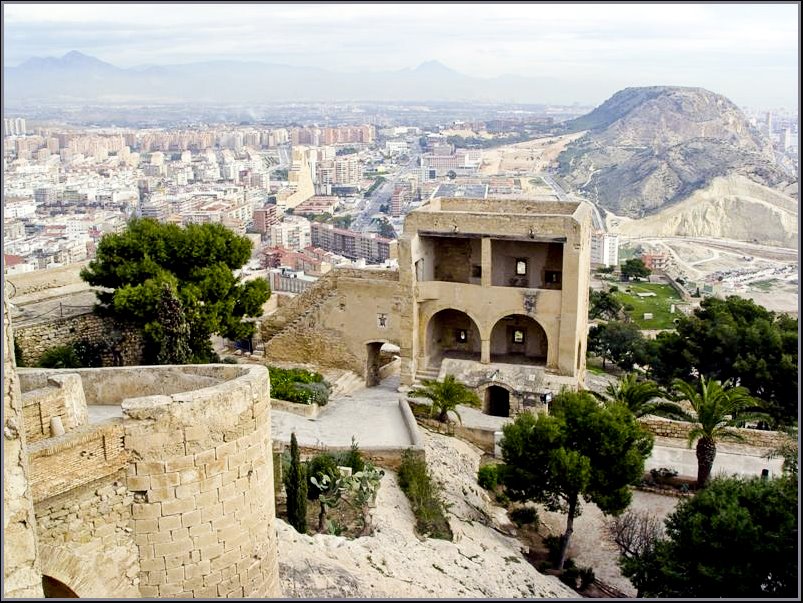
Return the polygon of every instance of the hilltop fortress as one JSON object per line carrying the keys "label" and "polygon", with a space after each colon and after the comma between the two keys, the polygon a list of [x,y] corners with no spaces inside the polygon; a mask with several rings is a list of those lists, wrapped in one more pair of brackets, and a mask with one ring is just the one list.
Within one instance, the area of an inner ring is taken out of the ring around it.
{"label": "hilltop fortress", "polygon": [[[280,597],[270,426],[270,388],[267,368],[256,365],[208,365],[45,370],[15,368],[9,311],[4,301],[4,596],[14,597],[69,596],[90,597]],[[398,249],[399,271],[336,269],[262,322],[266,357],[347,368],[364,375],[369,386],[380,379],[380,350],[385,343],[398,345],[403,390],[422,379],[453,373],[482,395],[486,413],[508,417],[529,407],[543,408],[543,394],[563,386],[582,387],[585,371],[591,210],[585,204],[439,198],[408,215]],[[59,318],[59,334],[72,332],[63,323],[71,318]]]}

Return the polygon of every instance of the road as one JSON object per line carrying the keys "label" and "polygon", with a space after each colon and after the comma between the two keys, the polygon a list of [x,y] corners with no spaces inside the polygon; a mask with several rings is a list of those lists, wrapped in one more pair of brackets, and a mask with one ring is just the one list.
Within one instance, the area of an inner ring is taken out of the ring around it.
{"label": "road", "polygon": [[371,196],[363,201],[360,206],[360,215],[354,222],[351,227],[353,230],[362,231],[370,230],[373,216],[378,213],[381,205],[390,203],[390,200],[396,185],[401,179],[418,169],[418,163],[420,155],[420,149],[413,149],[410,154],[410,158],[407,164],[387,176],[387,180],[374,190]]}
{"label": "road", "polygon": [[551,175],[541,172],[540,176],[553,190],[560,201],[568,201],[572,200],[588,202],[592,208],[592,219],[594,230],[606,230],[604,221],[596,204],[590,200],[574,195],[568,194],[554,179]]}

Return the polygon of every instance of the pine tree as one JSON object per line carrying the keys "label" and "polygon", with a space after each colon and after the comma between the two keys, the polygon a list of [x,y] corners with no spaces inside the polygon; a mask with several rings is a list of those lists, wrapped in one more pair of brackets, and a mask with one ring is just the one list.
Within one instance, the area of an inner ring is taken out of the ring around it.
{"label": "pine tree", "polygon": [[287,508],[288,522],[300,533],[306,533],[307,527],[306,523],[307,487],[306,471],[300,460],[300,455],[296,437],[294,431],[291,435],[291,461],[285,484],[287,496]]}

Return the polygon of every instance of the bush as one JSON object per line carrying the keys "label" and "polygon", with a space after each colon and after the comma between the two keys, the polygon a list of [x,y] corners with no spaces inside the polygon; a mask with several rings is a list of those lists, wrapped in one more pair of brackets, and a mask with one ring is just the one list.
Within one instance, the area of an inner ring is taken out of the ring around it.
{"label": "bush", "polygon": [[416,529],[421,534],[425,534],[430,537],[451,540],[453,536],[447,520],[445,516],[444,505],[438,488],[431,478],[425,460],[418,457],[410,450],[406,450],[402,456],[402,460],[398,473],[399,485],[409,500],[416,519]]}
{"label": "bush", "polygon": [[365,461],[354,437],[352,437],[352,441],[350,449],[345,452],[340,452],[334,455],[338,465],[350,467],[353,473],[361,472],[365,467]]}
{"label": "bush", "polygon": [[81,368],[82,366],[80,359],[71,345],[53,347],[46,351],[39,360],[38,367],[43,368]]}
{"label": "bush", "polygon": [[284,369],[276,367],[269,367],[271,387],[271,394],[273,398],[303,404],[309,404],[316,403],[321,406],[325,405],[328,401],[330,390],[328,385],[320,374],[302,369]]}
{"label": "bush", "polygon": [[222,363],[229,364],[238,364],[238,362],[236,358],[230,357],[227,357],[223,358]]}
{"label": "bush", "polygon": [[495,489],[499,482],[498,469],[496,464],[489,464],[481,467],[479,469],[477,478],[479,486],[486,490],[490,491]]}
{"label": "bush", "polygon": [[584,567],[579,569],[580,589],[584,589],[589,587],[596,579],[595,574],[593,568],[589,567]]}
{"label": "bush", "polygon": [[537,528],[539,521],[538,513],[536,509],[532,507],[520,507],[511,511],[509,514],[511,521],[520,527],[524,525],[533,525]]}
{"label": "bush", "polygon": [[329,475],[332,484],[337,478],[339,474],[337,467],[338,466],[334,456],[328,453],[322,453],[312,458],[307,465],[307,498],[310,500],[316,500],[320,497],[321,490],[311,482],[312,476],[320,483],[324,475]]}
{"label": "bush", "polygon": [[668,468],[662,467],[658,469],[654,468],[650,470],[650,474],[654,482],[658,484],[666,484],[671,483],[672,479],[678,475],[678,471]]}
{"label": "bush", "polygon": [[83,339],[73,344],[73,348],[80,362],[82,367],[101,367],[103,364],[102,353],[106,350],[106,345],[101,343],[94,343],[85,339]]}

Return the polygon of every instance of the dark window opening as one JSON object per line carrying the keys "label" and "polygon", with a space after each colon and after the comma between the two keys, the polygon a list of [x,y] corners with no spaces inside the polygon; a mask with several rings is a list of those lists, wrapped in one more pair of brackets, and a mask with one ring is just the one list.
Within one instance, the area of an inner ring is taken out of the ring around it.
{"label": "dark window opening", "polygon": [[558,286],[561,285],[562,279],[562,275],[561,271],[545,270],[545,284],[548,285]]}
{"label": "dark window opening", "polygon": [[482,273],[482,269],[481,265],[472,265],[471,270],[471,274],[472,278],[481,278]]}

